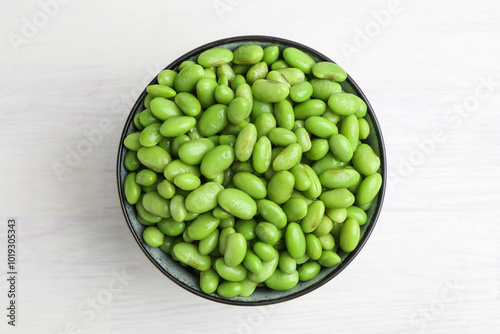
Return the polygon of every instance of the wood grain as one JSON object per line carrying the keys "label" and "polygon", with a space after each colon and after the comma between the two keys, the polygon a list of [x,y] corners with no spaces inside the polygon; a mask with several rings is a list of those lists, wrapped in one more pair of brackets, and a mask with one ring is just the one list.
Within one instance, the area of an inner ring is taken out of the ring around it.
{"label": "wood grain", "polygon": [[[68,2],[16,52],[9,41],[10,34],[21,34],[24,17],[30,20],[42,10],[38,1],[0,2],[0,69],[2,185],[0,196],[2,221],[11,215],[19,219],[19,328],[8,328],[2,311],[0,333],[135,333],[139,332],[200,333],[314,333],[500,333],[500,229],[499,225],[500,125],[499,7],[491,0],[470,2],[443,1],[395,2],[398,9],[381,27],[374,17],[391,8],[391,0],[341,2],[321,1],[296,2],[242,1],[105,1]],[[115,159],[120,133],[132,103],[159,69],[198,45],[224,37],[251,34],[275,35],[307,44],[337,61],[361,86],[375,109],[383,129],[391,180],[377,228],[361,253],[345,271],[327,285],[296,300],[268,307],[234,307],[212,303],[186,292],[164,277],[144,256],[128,231],[118,204],[115,176]],[[96,136],[88,154],[58,178],[53,164],[62,164],[83,142],[90,130]],[[109,295],[109,284],[115,284],[115,276],[124,270],[129,277],[124,288]],[[100,298],[107,304],[92,312],[89,303]],[[0,224],[0,246],[5,250],[5,223]],[[441,131],[442,139],[427,147],[435,131]],[[5,300],[6,282],[2,277],[0,286],[2,306]],[[489,95],[473,102],[477,87]],[[107,132],[94,133],[102,122],[108,122]],[[372,31],[365,43],[358,42],[363,31]],[[352,55],[345,51],[349,46],[357,49]],[[484,80],[494,82],[485,89]],[[461,117],[456,108],[467,111]]]}

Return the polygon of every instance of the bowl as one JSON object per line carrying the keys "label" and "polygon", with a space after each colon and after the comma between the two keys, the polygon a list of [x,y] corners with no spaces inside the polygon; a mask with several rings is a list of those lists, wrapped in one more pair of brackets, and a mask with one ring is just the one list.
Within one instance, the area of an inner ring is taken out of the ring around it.
{"label": "bowl", "polygon": [[[146,87],[134,105],[126,121],[120,140],[117,159],[117,177],[119,200],[125,219],[132,234],[139,246],[151,262],[166,276],[181,287],[192,293],[210,300],[227,304],[249,306],[273,304],[293,299],[306,294],[322,286],[339,274],[351,263],[366,243],[375,226],[381,210],[387,181],[385,148],[381,131],[373,109],[364,94],[352,78],[348,75],[345,81],[340,84],[345,92],[356,94],[366,102],[368,109],[365,117],[370,127],[370,136],[364,141],[371,146],[380,158],[381,162],[380,173],[384,179],[379,193],[367,213],[368,218],[367,223],[361,226],[361,236],[357,248],[351,253],[344,253],[339,247],[338,254],[342,260],[340,264],[330,268],[323,268],[317,276],[306,282],[300,282],[292,289],[283,291],[273,290],[266,288],[258,288],[250,297],[237,297],[229,299],[222,298],[216,294],[204,294],[199,287],[199,276],[191,270],[182,266],[159,249],[148,246],[142,238],[142,233],[145,228],[136,218],[135,208],[126,201],[123,191],[123,183],[128,172],[124,166],[123,161],[127,150],[122,144],[125,137],[134,131],[133,116],[144,109],[143,103],[147,94]],[[276,45],[282,50],[287,47],[294,47],[303,51],[308,54],[316,61],[333,61],[319,52],[309,47],[296,42],[276,37],[264,36],[239,36],[219,40],[200,46],[178,58],[164,69],[176,70],[183,61],[196,59],[201,52],[214,47],[223,47],[233,50],[242,44],[257,44],[263,47],[270,45]],[[157,84],[156,77],[150,84]]]}

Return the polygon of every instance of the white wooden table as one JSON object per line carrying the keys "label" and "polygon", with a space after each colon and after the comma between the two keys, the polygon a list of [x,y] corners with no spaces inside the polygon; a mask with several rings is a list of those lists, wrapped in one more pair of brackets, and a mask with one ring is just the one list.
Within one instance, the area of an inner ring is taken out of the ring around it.
{"label": "white wooden table", "polygon": [[[0,1],[0,77],[1,119],[0,268],[0,333],[301,333],[312,332],[368,333],[500,333],[500,180],[500,43],[500,10],[496,1],[424,1],[388,0],[341,2],[311,0],[307,2],[221,0],[203,1],[92,1],[46,0]],[[132,103],[148,81],[164,66],[196,46],[225,37],[251,34],[273,35],[302,42],[335,59],[359,83],[377,112],[386,142],[390,182],[378,226],[360,255],[342,274],[322,288],[300,298],[273,306],[248,308],[227,306],[210,302],[184,291],[161,274],[146,258],[130,235],[118,204],[115,175],[115,162],[120,133]],[[18,285],[16,329],[7,325],[6,237],[8,216],[18,219]]]}

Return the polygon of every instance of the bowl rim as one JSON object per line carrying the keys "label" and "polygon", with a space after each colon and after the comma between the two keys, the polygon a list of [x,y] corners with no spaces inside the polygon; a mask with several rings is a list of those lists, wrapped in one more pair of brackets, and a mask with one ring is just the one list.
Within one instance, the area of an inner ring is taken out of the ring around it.
{"label": "bowl rim", "polygon": [[[144,99],[147,94],[146,90],[147,86],[158,83],[156,75],[142,92],[134,104],[127,118],[119,141],[116,170],[117,186],[121,209],[128,226],[135,240],[145,255],[160,271],[172,281],[184,289],[202,298],[224,304],[242,306],[260,306],[280,303],[297,298],[317,289],[330,281],[339,274],[350,264],[363,248],[373,231],[378,220],[382,208],[385,195],[387,181],[386,150],[379,122],[371,105],[363,92],[348,73],[346,80],[352,87],[358,96],[366,102],[367,112],[372,120],[379,146],[381,163],[382,185],[379,194],[378,206],[373,214],[371,225],[367,226],[365,232],[356,249],[347,256],[344,261],[340,263],[336,269],[322,280],[313,285],[287,296],[257,301],[242,301],[222,298],[203,293],[179,281],[156,261],[141,242],[142,238],[135,231],[126,210],[125,196],[122,190],[123,186],[120,173],[122,156],[124,151],[123,141],[138,109],[142,107]],[[325,55],[310,47],[297,42],[279,37],[262,35],[244,35],[224,38],[201,45],[177,58],[162,70],[175,69],[184,61],[208,49],[230,43],[239,42],[260,42],[277,43],[289,47],[293,47],[314,55],[326,61],[336,63]]]}

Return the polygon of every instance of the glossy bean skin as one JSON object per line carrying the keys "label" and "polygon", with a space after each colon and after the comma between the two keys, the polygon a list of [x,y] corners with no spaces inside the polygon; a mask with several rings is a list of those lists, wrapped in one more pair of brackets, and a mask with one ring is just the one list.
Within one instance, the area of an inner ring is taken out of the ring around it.
{"label": "glossy bean skin", "polygon": [[325,210],[325,212],[327,216],[332,222],[339,223],[343,223],[347,217],[347,208],[337,208],[333,209],[329,208]]}
{"label": "glossy bean skin", "polygon": [[277,172],[289,170],[298,163],[299,163],[302,157],[302,149],[299,143],[292,143],[286,147],[277,155],[273,161],[273,170]]}
{"label": "glossy bean skin", "polygon": [[300,120],[304,120],[311,116],[319,116],[324,113],[326,109],[326,105],[324,101],[317,99],[311,99],[304,102],[297,104],[294,108],[295,119]]}
{"label": "glossy bean skin", "polygon": [[185,200],[185,198],[181,195],[175,195],[170,201],[170,213],[172,217],[175,221],[182,222],[186,219],[187,211],[184,204]]}
{"label": "glossy bean skin", "polygon": [[353,94],[347,93],[337,93],[331,95],[328,100],[328,105],[333,112],[345,116],[352,115],[357,112],[360,106],[360,98]]}
{"label": "glossy bean skin", "polygon": [[341,67],[336,64],[329,62],[317,62],[312,68],[312,72],[314,76],[320,79],[324,79],[333,80],[339,82],[345,81],[347,75],[345,71]]}
{"label": "glossy bean skin", "polygon": [[152,147],[143,147],[138,150],[137,155],[138,158],[141,163],[152,170],[158,173],[163,173],[165,167],[169,164],[171,160],[171,156],[165,150],[158,146]]}
{"label": "glossy bean skin", "polygon": [[222,104],[214,104],[205,110],[202,115],[198,121],[198,127],[201,135],[205,137],[211,136],[216,134],[220,132],[228,123],[227,110],[227,106]]}
{"label": "glossy bean skin", "polygon": [[255,98],[263,102],[268,102],[273,103],[283,101],[288,96],[289,92],[289,87],[285,84],[280,82],[263,79],[259,79],[254,82],[252,86],[252,92]]}
{"label": "glossy bean skin", "polygon": [[155,224],[156,223],[160,222],[163,218],[152,213],[145,209],[142,203],[142,196],[138,201],[135,206],[137,211],[138,216],[149,223]]}
{"label": "glossy bean skin", "polygon": [[254,150],[255,145],[257,141],[257,130],[254,124],[248,123],[241,131],[237,136],[234,148],[236,160],[237,159],[240,161],[246,161],[250,159]]}
{"label": "glossy bean skin", "polygon": [[316,262],[307,262],[300,267],[298,271],[298,274],[300,281],[308,281],[312,279],[317,276],[321,269],[321,265]]}
{"label": "glossy bean skin", "polygon": [[217,289],[219,285],[219,281],[220,281],[218,274],[213,269],[209,269],[200,273],[200,288],[204,293],[209,294],[213,293],[218,290]]}
{"label": "glossy bean skin", "polygon": [[259,116],[254,122],[257,129],[259,139],[264,136],[267,136],[270,131],[276,127],[276,121],[274,116],[270,113],[264,113]]}
{"label": "glossy bean skin", "polygon": [[199,177],[190,173],[180,173],[182,174],[177,174],[174,179],[174,184],[182,190],[191,191],[197,188],[201,185],[201,181]]}
{"label": "glossy bean skin", "polygon": [[224,260],[225,264],[229,266],[234,267],[242,263],[245,258],[247,250],[247,244],[246,240],[242,234],[236,232],[228,236],[226,240],[226,248],[224,254]]}
{"label": "glossy bean skin", "polygon": [[301,220],[300,225],[304,233],[310,233],[314,231],[320,223],[325,211],[325,204],[320,200],[316,200],[318,201],[314,201],[309,205],[306,216]]}
{"label": "glossy bean skin", "polygon": [[164,236],[158,228],[154,226],[149,226],[144,230],[143,234],[143,238],[146,243],[147,244],[152,247],[158,247],[162,245],[164,240]]}
{"label": "glossy bean skin", "polygon": [[161,123],[162,120],[155,116],[150,109],[146,109],[139,113],[139,119],[140,125],[144,128],[154,123]]}
{"label": "glossy bean skin", "polygon": [[168,119],[178,116],[183,116],[184,114],[180,108],[176,105],[174,101],[169,100],[162,97],[156,97],[151,101],[150,106],[151,111],[153,115],[162,121],[166,121]]}
{"label": "glossy bean skin", "polygon": [[223,209],[232,214],[232,215],[241,219],[250,219],[256,214],[257,210],[257,206],[254,200],[247,194],[239,189],[229,188],[221,191],[218,195],[218,203]]}
{"label": "glossy bean skin", "polygon": [[310,135],[305,128],[301,127],[303,128],[297,128],[294,132],[296,136],[297,140],[297,143],[301,146],[302,152],[307,152],[311,149],[312,145]]}
{"label": "glossy bean skin", "polygon": [[267,190],[265,185],[261,179],[255,175],[247,172],[236,173],[233,177],[233,180],[235,187],[245,192],[249,195],[254,199],[261,199],[265,198],[267,194]]}
{"label": "glossy bean skin", "polygon": [[217,80],[210,78],[201,78],[196,85],[196,95],[203,109],[206,109],[215,104],[215,91],[218,86]]}
{"label": "glossy bean skin", "polygon": [[193,94],[185,92],[181,92],[175,96],[175,102],[183,112],[185,115],[190,116],[197,116],[201,111],[201,105],[199,101]]}
{"label": "glossy bean skin", "polygon": [[[274,254],[273,258],[271,260],[265,261],[262,262],[262,270],[259,274],[250,272],[248,275],[248,279],[256,283],[261,283],[267,280],[275,271],[278,266],[279,260],[279,256],[278,251],[271,247],[272,251]],[[257,254],[257,250],[256,252],[255,247],[254,245],[254,250]]]}
{"label": "glossy bean skin", "polygon": [[295,183],[295,179],[292,173],[285,170],[281,170],[274,175],[271,179],[268,184],[267,191],[268,198],[272,201],[278,204],[283,204],[289,199],[294,188]]}
{"label": "glossy bean skin", "polygon": [[332,251],[325,251],[327,250],[323,251],[321,257],[317,260],[320,265],[327,268],[332,267],[340,263],[341,259],[338,255],[338,254]]}
{"label": "glossy bean skin", "polygon": [[283,207],[283,211],[285,212],[287,219],[290,222],[296,222],[300,220],[306,216],[308,208],[307,202],[304,199],[300,198],[290,198],[285,204]]}
{"label": "glossy bean skin", "polygon": [[260,259],[265,262],[273,260],[278,254],[275,251],[275,247],[274,249],[272,245],[262,242],[263,241],[258,241],[254,243],[253,250]]}
{"label": "glossy bean skin", "polygon": [[282,208],[276,203],[270,200],[266,199],[262,199],[258,201],[257,206],[259,214],[268,222],[274,224],[277,228],[281,229],[285,227],[287,223],[287,218]]}
{"label": "glossy bean skin", "polygon": [[316,63],[311,57],[302,51],[293,47],[289,47],[283,50],[283,57],[286,62],[292,66],[301,70],[306,74],[311,74],[313,67]]}
{"label": "glossy bean skin", "polygon": [[263,51],[263,56],[262,61],[264,61],[267,65],[271,65],[273,63],[278,59],[280,51],[279,52],[279,48],[275,45],[270,45],[272,46],[267,46]]}
{"label": "glossy bean skin", "polygon": [[261,241],[271,245],[275,245],[278,241],[280,237],[279,231],[278,230],[276,226],[268,222],[261,222],[255,227],[255,231],[256,235]]}
{"label": "glossy bean skin", "polygon": [[177,72],[176,72],[172,70],[164,70],[158,74],[157,79],[159,84],[162,85],[166,86],[173,87],[175,79],[176,75],[177,77]]}
{"label": "glossy bean skin", "polygon": [[314,79],[309,82],[313,88],[312,96],[311,97],[315,99],[319,99],[327,102],[331,95],[335,93],[342,93],[342,87],[338,83],[331,80],[319,79]]}
{"label": "glossy bean skin", "polygon": [[217,291],[218,295],[224,298],[233,298],[237,296],[241,293],[242,289],[242,284],[238,282],[223,282],[218,286]]}
{"label": "glossy bean skin", "polygon": [[259,79],[265,79],[268,73],[268,65],[264,62],[260,62],[256,64],[255,64],[248,69],[248,71],[246,75],[246,80],[250,86],[254,82]]}
{"label": "glossy bean skin", "polygon": [[360,140],[364,140],[367,139],[370,133],[370,127],[367,121],[363,118],[358,118],[359,130],[359,138]]}
{"label": "glossy bean skin", "polygon": [[305,254],[306,250],[306,242],[304,233],[301,227],[298,223],[290,222],[287,227],[285,237],[287,250],[290,255],[291,256],[296,259],[301,257]]}
{"label": "glossy bean skin", "polygon": [[187,210],[191,212],[198,213],[203,213],[211,210],[217,207],[218,203],[217,199],[218,195],[224,188],[223,186],[217,183],[213,182],[207,182],[201,186],[197,189],[193,191],[186,197],[185,204]]}
{"label": "glossy bean skin", "polygon": [[204,78],[204,70],[202,66],[195,64],[196,65],[191,65],[184,68],[179,72],[174,81],[175,91],[180,92],[190,92],[195,90],[196,85],[199,80]]}
{"label": "glossy bean skin", "polygon": [[215,90],[214,94],[216,102],[223,105],[229,106],[232,101],[234,100],[235,94],[233,90],[226,84],[219,84],[219,85]]}
{"label": "glossy bean skin", "polygon": [[129,134],[124,140],[124,146],[128,149],[132,151],[136,151],[137,152],[142,146],[140,143],[140,136],[141,132],[136,132]]}
{"label": "glossy bean skin", "polygon": [[243,297],[247,297],[251,295],[255,290],[258,284],[254,282],[253,282],[247,278],[239,282],[240,283],[242,287],[238,295],[238,296]]}
{"label": "glossy bean skin", "polygon": [[258,274],[263,271],[262,270],[262,260],[250,249],[248,249],[243,260],[244,265],[249,271],[253,273]]}
{"label": "glossy bean skin", "polygon": [[298,284],[299,278],[299,274],[296,270],[290,274],[283,273],[280,269],[276,269],[272,275],[265,281],[266,286],[274,290],[288,290],[294,287]]}
{"label": "glossy bean skin", "polygon": [[323,216],[320,223],[317,227],[312,233],[318,237],[320,237],[329,233],[330,233],[333,227],[333,223],[331,219],[327,216]]}
{"label": "glossy bean skin", "polygon": [[295,122],[295,117],[292,104],[288,100],[284,100],[274,104],[274,113],[278,127],[280,127],[288,130],[292,130]]}
{"label": "glossy bean skin", "polygon": [[295,184],[294,186],[296,190],[303,191],[309,189],[312,183],[312,180],[308,173],[306,169],[302,164],[298,163],[297,164],[293,166],[290,170],[290,171],[294,176],[295,180]]}
{"label": "glossy bean skin", "polygon": [[269,168],[271,163],[272,153],[272,146],[270,140],[266,137],[262,137],[258,139],[254,147],[254,150],[252,158],[252,165],[255,170],[259,173],[265,173]]}
{"label": "glossy bean skin", "polygon": [[357,191],[356,200],[359,205],[365,205],[372,202],[377,195],[381,188],[382,184],[382,178],[379,173],[375,173],[368,176],[362,181]]}
{"label": "glossy bean skin", "polygon": [[310,199],[318,198],[321,195],[322,191],[322,186],[318,176],[314,170],[308,165],[304,164],[304,167],[311,178],[312,183],[309,189],[305,190],[304,193],[305,196]]}
{"label": "glossy bean skin", "polygon": [[131,172],[133,172],[137,170],[141,165],[139,160],[137,157],[137,152],[129,150],[126,154],[124,160],[124,165],[127,170]]}
{"label": "glossy bean skin", "polygon": [[159,97],[170,98],[175,96],[176,95],[176,91],[170,87],[162,85],[151,85],[147,87],[147,92],[154,97]]}
{"label": "glossy bean skin", "polygon": [[360,226],[364,225],[367,221],[367,215],[365,211],[364,211],[360,208],[356,206],[351,206],[346,209],[346,218],[354,218],[358,222]]}
{"label": "glossy bean skin", "polygon": [[289,255],[289,253],[285,250],[284,250],[280,253],[279,258],[279,265],[278,263],[279,268],[283,273],[288,274],[292,274],[296,269],[297,264],[295,259]]}
{"label": "glossy bean skin", "polygon": [[332,122],[322,117],[316,116],[312,116],[307,118],[305,122],[305,128],[312,134],[320,138],[330,138],[333,134],[337,134],[338,132],[337,126]]}
{"label": "glossy bean skin", "polygon": [[231,146],[227,145],[221,145],[217,146],[206,153],[201,162],[200,169],[201,174],[208,178],[213,178],[223,172],[230,167],[234,160],[234,150]]}
{"label": "glossy bean skin", "polygon": [[343,251],[347,253],[352,252],[357,246],[359,242],[360,236],[360,228],[358,223],[354,218],[349,218],[343,223],[342,228],[340,234],[340,246]]}
{"label": "glossy bean skin", "polygon": [[136,204],[137,203],[139,199],[141,194],[141,190],[140,186],[136,181],[136,173],[132,172],[133,173],[129,173],[125,179],[124,184],[124,191],[125,197],[128,203],[132,205]]}
{"label": "glossy bean skin", "polygon": [[144,147],[151,147],[157,145],[163,137],[160,133],[160,129],[162,125],[158,123],[154,123],[149,125],[143,129],[139,138],[139,140],[140,144]]}
{"label": "glossy bean skin", "polygon": [[350,206],[354,203],[355,199],[354,195],[346,188],[337,188],[337,189],[326,191],[321,194],[320,199],[324,203],[327,208],[345,208]]}
{"label": "glossy bean skin", "polygon": [[245,238],[248,241],[255,239],[256,235],[255,232],[255,227],[257,226],[257,222],[254,218],[249,220],[239,220],[235,223],[235,227],[236,232],[241,233]]}
{"label": "glossy bean skin", "polygon": [[278,127],[270,130],[268,134],[268,137],[273,145],[280,146],[287,146],[296,142],[296,137],[294,133],[290,130],[283,128]]}
{"label": "glossy bean skin", "polygon": [[164,218],[168,218],[171,216],[170,211],[170,204],[169,200],[165,199],[159,195],[156,191],[152,191],[145,193],[142,199],[142,204],[147,211],[157,216]]}
{"label": "glossy bean skin", "polygon": [[353,115],[348,115],[350,116],[346,116],[342,122],[339,132],[339,133],[345,137],[346,137],[350,144],[353,151],[354,152],[355,152],[358,144],[359,138],[359,123],[357,118]]}
{"label": "glossy bean skin", "polygon": [[236,64],[255,64],[261,61],[264,56],[264,51],[262,47],[258,45],[252,44],[244,45],[239,47],[233,52],[234,56],[233,61]]}
{"label": "glossy bean skin", "polygon": [[210,256],[200,254],[196,245],[189,243],[184,242],[180,242],[173,247],[172,252],[179,261],[196,269],[202,271],[209,270],[211,267],[211,261]]}
{"label": "glossy bean skin", "polygon": [[239,282],[247,277],[248,271],[243,264],[239,264],[235,266],[229,266],[225,263],[224,258],[219,258],[214,262],[214,267],[219,276],[228,281],[235,282]]}
{"label": "glossy bean skin", "polygon": [[198,138],[200,139],[191,140],[182,144],[179,148],[178,153],[179,158],[185,163],[191,165],[199,165],[206,153],[215,147],[215,144],[210,140],[206,138]]}
{"label": "glossy bean skin", "polygon": [[314,260],[318,260],[321,256],[323,251],[321,243],[317,236],[309,233],[310,234],[306,234],[306,252],[309,257]]}
{"label": "glossy bean skin", "polygon": [[323,138],[316,138],[311,141],[311,149],[303,155],[307,158],[314,161],[316,161],[322,159],[327,154],[330,149],[328,140]]}
{"label": "glossy bean skin", "polygon": [[373,150],[369,145],[365,144],[360,144],[354,153],[352,160],[353,164],[357,171],[367,176],[371,175],[377,172],[380,167],[380,158],[375,154]]}
{"label": "glossy bean skin", "polygon": [[320,176],[320,181],[323,186],[327,188],[347,188],[351,187],[355,185],[360,181],[361,177],[358,171],[354,169],[340,168],[330,169],[324,172]]}
{"label": "glossy bean skin", "polygon": [[161,232],[168,236],[174,237],[180,235],[184,232],[186,224],[182,221],[178,221],[174,220],[172,217],[170,218],[163,219],[159,222],[158,222],[157,226]]}
{"label": "glossy bean skin", "polygon": [[297,68],[285,68],[276,70],[276,71],[283,76],[286,81],[290,86],[294,86],[304,82],[305,78],[305,75],[303,71]]}
{"label": "glossy bean skin", "polygon": [[311,97],[313,93],[313,87],[310,82],[304,81],[293,85],[290,89],[290,97],[294,102],[299,103],[304,102],[310,98],[312,98]]}
{"label": "glossy bean skin", "polygon": [[353,149],[349,141],[346,137],[341,134],[334,134],[329,138],[330,149],[337,159],[343,162],[347,162],[351,160],[353,156]]}
{"label": "glossy bean skin", "polygon": [[217,47],[216,48],[212,48],[204,51],[199,55],[197,61],[201,66],[206,67],[219,66],[231,62],[233,59],[233,53],[229,50],[225,48]]}

